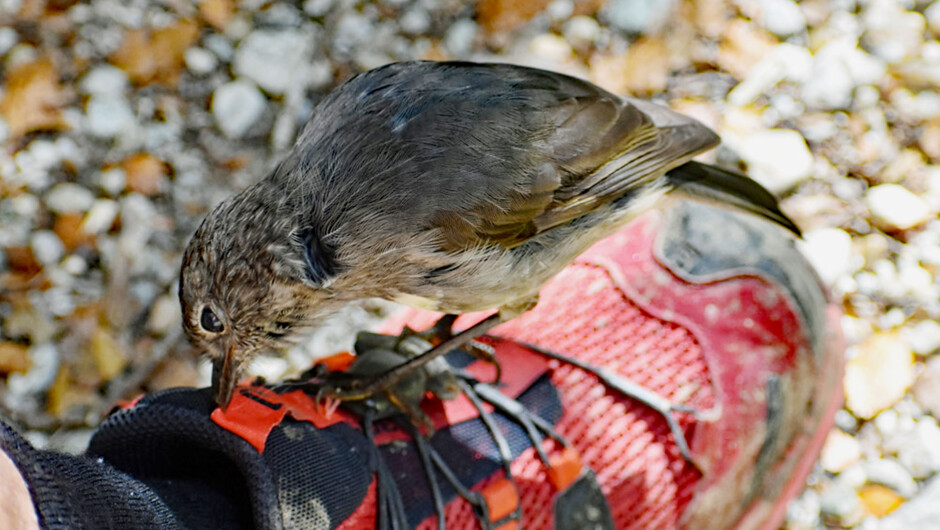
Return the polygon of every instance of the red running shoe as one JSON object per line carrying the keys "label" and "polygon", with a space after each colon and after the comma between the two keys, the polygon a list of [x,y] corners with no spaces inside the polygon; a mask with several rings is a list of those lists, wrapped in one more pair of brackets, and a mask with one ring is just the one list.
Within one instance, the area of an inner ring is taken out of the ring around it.
{"label": "red running shoe", "polygon": [[[88,452],[131,476],[146,477],[171,500],[196,469],[252,517],[255,528],[428,529],[686,529],[778,528],[788,502],[800,491],[841,402],[842,350],[836,310],[828,306],[813,272],[780,228],[746,216],[686,201],[664,212],[652,212],[592,248],[544,287],[539,306],[484,338],[504,367],[501,385],[488,385],[496,370],[459,351],[446,355],[465,394],[448,402],[425,396],[420,406],[436,427],[433,437],[424,436],[399,418],[380,419],[380,414],[358,401],[334,412],[323,411],[298,387],[240,386],[226,412],[216,408],[207,389],[174,389],[147,396],[110,417],[93,437]],[[439,315],[412,310],[387,323],[386,332],[397,333],[406,324],[418,330],[430,326]],[[483,315],[465,315],[456,324],[467,327]],[[332,357],[335,370],[351,356]]]}
{"label": "red running shoe", "polygon": [[[592,373],[567,362],[551,360],[551,381],[560,392],[563,412],[555,428],[580,454],[582,465],[594,471],[617,529],[777,528],[782,523],[787,503],[799,493],[840,405],[843,350],[836,308],[828,306],[816,276],[781,229],[753,218],[691,202],[682,202],[667,212],[650,212],[619,233],[599,242],[543,288],[538,307],[493,331],[495,336],[535,346],[620,375],[672,404],[693,408],[696,414],[672,412],[685,435],[696,467],[685,460],[663,414],[612,388]],[[512,463],[525,528],[553,528],[553,487],[535,451],[529,450]],[[440,315],[413,309],[387,323],[383,332],[396,332],[405,324],[414,329],[427,329]],[[457,499],[447,506],[447,528],[477,528],[469,503]],[[455,328],[468,327],[483,315],[462,315]],[[512,377],[514,366],[503,362],[504,377]],[[430,519],[420,528],[434,528]]]}

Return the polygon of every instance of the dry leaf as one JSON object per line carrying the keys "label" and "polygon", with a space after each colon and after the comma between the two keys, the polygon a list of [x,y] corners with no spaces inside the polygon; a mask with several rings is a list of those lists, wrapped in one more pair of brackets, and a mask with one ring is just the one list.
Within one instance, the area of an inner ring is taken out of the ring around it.
{"label": "dry leaf", "polygon": [[91,337],[89,343],[90,352],[95,362],[99,375],[103,380],[107,381],[112,379],[123,371],[127,362],[118,344],[112,336],[105,329],[97,328]]}
{"label": "dry leaf", "polygon": [[492,33],[498,33],[511,31],[527,21],[540,12],[549,4],[549,0],[481,0],[477,5],[478,20],[485,29]]}
{"label": "dry leaf", "polygon": [[140,85],[156,83],[174,87],[183,68],[183,54],[195,41],[199,33],[198,24],[188,20],[179,20],[176,24],[150,32],[145,30],[131,30],[126,33],[122,45],[110,58],[111,62],[126,72],[132,81]]}
{"label": "dry leaf", "polygon": [[148,196],[153,196],[160,192],[167,177],[167,166],[163,161],[148,153],[136,153],[124,160],[122,164],[126,175],[126,189]]}
{"label": "dry leaf", "polygon": [[26,275],[32,276],[38,273],[42,270],[42,266],[36,259],[30,247],[26,246],[12,246],[6,248],[6,260],[9,267],[12,271]]}
{"label": "dry leaf", "polygon": [[68,98],[68,92],[60,86],[58,73],[51,59],[44,58],[37,61],[21,64],[11,69],[6,77],[3,97],[0,101],[0,111],[10,130],[10,135],[14,138],[33,131],[66,129],[67,125],[60,110]]}
{"label": "dry leaf", "polygon": [[753,66],[770,52],[778,43],[777,39],[770,34],[758,28],[751,23],[741,19],[736,19],[727,25],[723,34],[723,40],[719,46],[718,59],[719,66],[739,80],[744,78]]}
{"label": "dry leaf", "polygon": [[594,16],[605,6],[605,0],[575,0],[572,16]]}
{"label": "dry leaf", "polygon": [[646,94],[665,90],[668,83],[668,76],[671,66],[669,49],[663,37],[662,36],[642,37],[629,47],[625,53],[609,56],[597,52],[590,60],[590,80],[602,87],[617,94]]}
{"label": "dry leaf", "polygon": [[78,213],[69,213],[57,216],[54,223],[53,230],[65,246],[67,250],[72,251],[83,245],[93,243],[94,239],[93,235],[87,233],[81,226],[85,215]]}
{"label": "dry leaf", "polygon": [[940,163],[940,118],[936,118],[925,124],[918,139],[918,143],[922,151],[930,158],[932,163]]}
{"label": "dry leaf", "polygon": [[720,36],[724,30],[727,24],[731,14],[729,8],[725,0],[696,0],[690,7],[692,11],[691,16],[692,22],[697,31],[702,35],[709,38],[716,38]]}
{"label": "dry leaf", "polygon": [[0,374],[8,374],[12,372],[25,372],[29,369],[30,365],[28,354],[28,347],[14,342],[4,341],[0,343]]}
{"label": "dry leaf", "polygon": [[72,380],[69,368],[63,365],[59,369],[58,373],[54,382],[47,392],[46,400],[48,412],[54,416],[61,418],[74,407],[79,405],[86,404],[90,401],[91,397],[87,391],[83,391],[82,387],[77,387]]}
{"label": "dry leaf", "polygon": [[234,14],[235,6],[233,0],[203,0],[199,5],[199,14],[205,21],[219,31],[224,31]]}

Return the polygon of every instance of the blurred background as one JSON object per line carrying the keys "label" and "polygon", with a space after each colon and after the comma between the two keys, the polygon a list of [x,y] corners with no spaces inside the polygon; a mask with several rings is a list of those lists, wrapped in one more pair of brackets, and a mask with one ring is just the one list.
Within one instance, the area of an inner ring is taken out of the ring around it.
{"label": "blurred background", "polygon": [[[805,492],[790,506],[787,528],[904,528],[905,517],[933,513],[940,522],[940,340],[940,100],[940,1],[903,0],[423,0],[267,2],[263,0],[0,0],[0,407],[39,446],[80,452],[94,426],[117,400],[169,386],[208,384],[208,370],[182,338],[176,288],[181,249],[209,207],[264,175],[288,147],[316,102],[349,76],[391,61],[414,59],[496,60],[539,66],[587,78],[616,93],[647,96],[693,116],[720,132],[725,143],[707,159],[744,170],[783,198],[782,207],[807,233],[802,248],[845,311],[842,326],[849,342],[845,403]],[[260,360],[253,369],[270,378],[308,367],[310,356],[349,347],[352,330],[374,325],[393,309],[389,303],[369,302],[351,309],[284,360]]]}

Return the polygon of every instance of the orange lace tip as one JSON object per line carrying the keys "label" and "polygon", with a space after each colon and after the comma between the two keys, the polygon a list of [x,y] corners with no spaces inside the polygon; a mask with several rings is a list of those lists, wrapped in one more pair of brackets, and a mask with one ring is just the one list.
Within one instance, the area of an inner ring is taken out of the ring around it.
{"label": "orange lace tip", "polygon": [[561,452],[553,455],[548,459],[551,466],[547,473],[556,490],[560,491],[565,489],[573,483],[581,474],[582,470],[582,466],[579,452],[573,447],[569,446],[562,449]]}
{"label": "orange lace tip", "polygon": [[480,492],[486,501],[491,521],[498,521],[511,514],[515,511],[519,504],[519,497],[515,485],[509,480],[505,478],[501,478],[485,486]]}
{"label": "orange lace tip", "polygon": [[350,352],[345,351],[324,358],[317,361],[316,364],[325,366],[331,372],[346,372],[357,357]]}

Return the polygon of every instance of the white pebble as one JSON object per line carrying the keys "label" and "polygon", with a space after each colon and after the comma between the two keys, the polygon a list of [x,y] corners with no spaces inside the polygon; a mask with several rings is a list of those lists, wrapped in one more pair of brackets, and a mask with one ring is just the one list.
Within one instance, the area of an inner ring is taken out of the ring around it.
{"label": "white pebble", "polygon": [[770,32],[782,37],[803,32],[806,28],[806,19],[798,5],[791,0],[760,0],[760,12],[759,23]]}
{"label": "white pebble", "polygon": [[630,33],[645,33],[654,31],[666,23],[672,13],[676,0],[613,0],[608,2],[603,12],[610,24],[618,29]]}
{"label": "white pebble", "polygon": [[859,49],[857,40],[847,37],[833,40],[817,51],[814,57],[811,74],[802,87],[802,98],[808,107],[826,110],[843,109],[851,106],[853,91],[859,86],[876,84],[884,75],[886,67],[883,61]]}
{"label": "white pebble", "polygon": [[211,51],[198,47],[191,47],[185,51],[184,56],[185,63],[188,69],[195,74],[200,75],[204,75],[214,71],[218,63],[217,57]]}
{"label": "white pebble", "polygon": [[306,79],[306,70],[309,64],[313,50],[313,39],[311,35],[295,30],[255,30],[242,40],[235,51],[233,66],[233,70],[236,75],[249,79],[269,93],[281,95],[296,85],[302,85]]}
{"label": "white pebble", "polygon": [[226,136],[233,139],[240,138],[254,124],[264,111],[265,105],[265,97],[254,84],[246,80],[237,80],[218,87],[213,94],[211,106],[211,112],[219,127]]}
{"label": "white pebble", "polygon": [[929,355],[937,352],[940,348],[940,324],[932,320],[923,320],[912,328],[905,330],[905,337],[909,342],[914,352],[920,355]]}
{"label": "white pebble", "polygon": [[0,56],[4,55],[8,51],[18,42],[18,36],[17,31],[10,27],[0,27]]}
{"label": "white pebble", "polygon": [[83,77],[80,83],[80,87],[83,93],[90,95],[120,97],[124,92],[128,85],[128,78],[124,71],[110,65],[105,64],[96,67]]}
{"label": "white pebble", "polygon": [[538,57],[557,63],[563,63],[571,59],[573,55],[573,51],[570,44],[563,37],[553,34],[546,33],[537,36],[530,41],[529,45],[529,49],[532,54]]}
{"label": "white pebble", "polygon": [[399,19],[399,25],[405,33],[412,35],[420,35],[426,33],[429,28],[431,23],[431,19],[427,11],[423,8],[419,6],[415,6],[405,12]]}
{"label": "white pebble", "polygon": [[110,229],[118,215],[120,208],[117,202],[109,199],[97,199],[89,210],[82,222],[81,227],[87,234],[100,234],[105,232]]}
{"label": "white pebble", "polygon": [[586,46],[594,43],[594,42],[600,34],[601,30],[600,26],[594,18],[586,16],[580,15],[572,18],[565,23],[563,27],[563,33],[566,39],[576,45]]}
{"label": "white pebble", "polygon": [[334,0],[306,0],[303,4],[303,9],[306,14],[312,17],[322,17],[330,11],[334,4]]}
{"label": "white pebble", "polygon": [[822,228],[805,233],[802,241],[798,242],[798,247],[813,266],[825,284],[831,287],[841,277],[852,272],[851,238],[849,234],[843,230],[835,228]]}
{"label": "white pebble", "polygon": [[31,218],[38,212],[39,204],[39,200],[35,195],[27,194],[20,194],[10,199],[11,210],[17,215],[21,217]]}
{"label": "white pebble", "polygon": [[781,193],[790,189],[811,176],[814,162],[813,157],[804,139],[798,132],[787,129],[769,129],[750,134],[731,134],[726,136],[726,144],[737,153],[747,165],[749,176],[774,193]]}
{"label": "white pebble", "polygon": [[84,258],[78,255],[72,254],[67,257],[62,261],[61,266],[62,270],[74,276],[79,276],[88,271],[88,265]]}
{"label": "white pebble", "polygon": [[48,230],[37,230],[32,235],[30,245],[34,255],[38,262],[44,265],[51,265],[56,263],[65,255],[65,249],[64,245],[57,235],[53,232]]}
{"label": "white pebble", "polygon": [[60,183],[55,186],[45,195],[44,200],[47,207],[54,212],[59,214],[68,213],[84,212],[88,210],[94,202],[94,195],[85,188],[79,185],[71,183]]}
{"label": "white pebble", "polygon": [[13,373],[8,376],[7,387],[9,393],[8,398],[15,398],[44,391],[52,385],[59,371],[59,352],[53,344],[47,343],[31,347],[28,351],[28,356],[30,360],[30,368],[25,374]]}
{"label": "white pebble", "polygon": [[174,296],[164,295],[157,298],[153,304],[147,326],[149,331],[154,334],[160,336],[164,335],[174,328],[180,325],[181,319],[181,313],[179,303]]}
{"label": "white pebble", "polygon": [[112,138],[121,134],[131,128],[135,120],[134,114],[127,101],[120,97],[95,95],[90,98],[86,106],[84,126],[93,135],[104,138]]}
{"label": "white pebble", "polygon": [[930,215],[929,209],[924,200],[902,186],[888,183],[876,186],[870,189],[865,198],[870,212],[876,222],[888,229],[905,230],[926,222]]}
{"label": "white pebble", "polygon": [[934,1],[924,12],[924,16],[926,17],[926,21],[929,28],[934,34],[940,36],[940,1]]}
{"label": "white pebble", "polygon": [[468,56],[472,50],[473,45],[478,29],[477,25],[473,20],[467,19],[461,19],[454,23],[447,31],[443,39],[446,47],[455,58],[459,58]]}
{"label": "white pebble", "polygon": [[114,167],[100,172],[97,177],[97,185],[104,191],[113,196],[119,195],[124,189],[126,182],[126,175],[123,169],[119,167]]}

